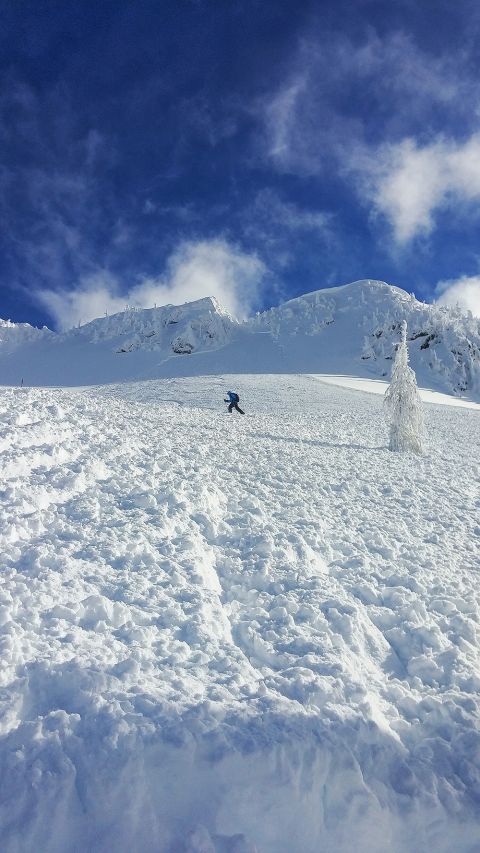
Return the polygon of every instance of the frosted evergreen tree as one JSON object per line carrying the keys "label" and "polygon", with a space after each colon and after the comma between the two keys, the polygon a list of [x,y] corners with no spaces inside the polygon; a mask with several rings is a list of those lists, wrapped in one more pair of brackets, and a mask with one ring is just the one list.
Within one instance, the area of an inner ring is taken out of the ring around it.
{"label": "frosted evergreen tree", "polygon": [[407,321],[401,321],[401,340],[398,346],[392,370],[391,381],[385,395],[384,400],[390,423],[390,437],[389,450],[394,451],[406,451],[421,453],[423,449],[424,426],[421,400],[418,392],[415,374],[409,363],[407,340]]}

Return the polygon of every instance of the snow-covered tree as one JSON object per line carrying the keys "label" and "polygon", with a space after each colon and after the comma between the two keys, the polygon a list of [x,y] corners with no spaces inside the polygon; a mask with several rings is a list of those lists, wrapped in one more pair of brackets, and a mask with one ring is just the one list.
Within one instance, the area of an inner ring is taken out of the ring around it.
{"label": "snow-covered tree", "polygon": [[421,401],[417,388],[415,373],[409,365],[409,359],[407,341],[407,324],[405,320],[401,322],[401,339],[398,346],[392,370],[391,381],[384,398],[386,408],[390,423],[390,438],[389,449],[393,451],[406,451],[421,453],[423,449],[424,426]]}

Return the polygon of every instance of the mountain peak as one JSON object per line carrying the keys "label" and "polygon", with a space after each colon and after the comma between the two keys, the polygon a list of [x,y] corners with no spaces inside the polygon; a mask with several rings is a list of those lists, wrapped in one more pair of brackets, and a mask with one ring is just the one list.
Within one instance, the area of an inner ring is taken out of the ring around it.
{"label": "mountain peak", "polygon": [[340,300],[343,298],[366,297],[376,299],[380,296],[390,297],[394,296],[411,300],[412,296],[402,289],[398,287],[379,280],[364,279],[332,287],[323,288],[295,297],[283,304],[288,305],[299,300],[315,301],[321,298]]}

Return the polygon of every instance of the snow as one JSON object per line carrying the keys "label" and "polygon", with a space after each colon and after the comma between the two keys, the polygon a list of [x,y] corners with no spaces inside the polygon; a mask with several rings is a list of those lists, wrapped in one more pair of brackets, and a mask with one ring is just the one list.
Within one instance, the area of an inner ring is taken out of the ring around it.
{"label": "snow", "polygon": [[206,298],[180,306],[166,306],[142,310],[129,309],[114,315],[103,317],[61,335],[31,327],[0,324],[0,382],[11,385],[46,386],[72,386],[189,376],[231,374],[287,374],[308,373],[350,376],[354,378],[388,379],[402,321],[408,322],[410,360],[420,387],[475,402],[480,402],[480,320],[457,310],[422,303],[400,289],[379,281],[365,280],[304,295],[238,324],[214,299]]}
{"label": "snow", "polygon": [[402,322],[407,322],[409,333],[409,355],[420,384],[427,388],[452,394],[480,397],[480,320],[467,312],[422,303],[399,288],[375,280],[363,280],[354,283],[306,294],[258,316],[250,323],[251,328],[270,333],[277,344],[283,362],[302,372],[349,373],[354,376],[389,376]]}
{"label": "snow", "polygon": [[[384,395],[389,385],[387,381],[332,374],[316,374],[315,378],[324,383],[336,385],[340,387],[354,389],[380,395]],[[459,398],[426,389],[418,389],[422,400],[426,402],[434,403],[438,405],[443,405],[474,409],[480,411],[480,404],[467,399]]]}
{"label": "snow", "polygon": [[[480,848],[479,620],[480,518],[479,406],[424,404],[429,450],[422,456],[389,453],[379,383],[337,376],[234,374],[218,373],[79,388],[2,388],[0,407],[2,584],[0,588],[1,685],[0,690],[0,849],[6,853],[104,853],[320,853],[473,853]],[[245,416],[228,415],[222,401],[228,387],[238,391]],[[73,362],[68,364],[69,381],[76,375]]]}

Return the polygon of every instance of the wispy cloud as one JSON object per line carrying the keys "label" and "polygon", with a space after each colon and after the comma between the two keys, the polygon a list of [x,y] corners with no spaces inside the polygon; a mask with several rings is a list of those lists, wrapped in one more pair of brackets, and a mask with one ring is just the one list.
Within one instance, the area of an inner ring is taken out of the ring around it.
{"label": "wispy cloud", "polygon": [[36,285],[53,286],[76,278],[95,268],[95,242],[102,227],[110,232],[112,246],[124,245],[127,235],[126,226],[118,215],[109,210],[109,193],[99,176],[112,164],[115,155],[114,147],[96,128],[80,126],[72,106],[68,90],[59,84],[41,93],[13,78],[0,96],[0,122],[2,142],[0,213],[2,220],[1,244],[3,253],[9,260],[9,286],[28,292]]}
{"label": "wispy cloud", "polygon": [[438,303],[442,305],[454,306],[458,305],[462,309],[471,311],[473,315],[480,317],[480,276],[462,276],[455,280],[442,281],[437,284],[436,291],[438,298]]}
{"label": "wispy cloud", "polygon": [[[286,268],[298,261],[297,253],[300,245],[307,243],[311,252],[321,247],[322,251],[337,244],[334,229],[334,215],[328,211],[309,208],[288,199],[286,195],[270,187],[260,190],[255,196],[252,202],[244,207],[238,217],[238,226],[247,244],[262,245],[262,255],[267,261],[271,270],[276,271],[281,276]],[[279,278],[270,282],[271,294],[275,293],[277,298],[285,298],[282,282]]]}
{"label": "wispy cloud", "polygon": [[460,213],[462,204],[478,200],[480,188],[480,148],[479,117],[471,105],[476,103],[476,80],[470,72],[467,51],[429,57],[402,31],[381,38],[372,30],[363,42],[357,43],[339,35],[318,44],[306,39],[296,53],[281,85],[260,103],[262,134],[257,140],[258,153],[279,171],[301,176],[336,177],[353,189],[360,201],[377,215],[371,218],[372,225],[378,222],[378,214],[391,224],[396,245],[407,243],[416,236],[430,234],[436,223],[436,212],[448,206]]}
{"label": "wispy cloud", "polygon": [[268,273],[264,264],[256,255],[247,254],[223,240],[184,242],[168,257],[165,272],[157,278],[145,278],[135,283],[126,290],[117,277],[106,271],[99,270],[82,278],[74,289],[59,288],[39,290],[35,296],[49,311],[59,329],[64,330],[102,315],[106,312],[113,313],[124,310],[126,304],[136,307],[143,308],[166,304],[180,304],[207,296],[213,296],[237,317],[246,316],[258,303],[263,280]]}
{"label": "wispy cloud", "polygon": [[212,148],[216,147],[224,140],[234,136],[238,128],[237,105],[224,98],[220,103],[213,101],[206,91],[202,89],[193,96],[182,100],[177,109],[177,119],[183,144],[191,145],[192,137],[203,140]]}
{"label": "wispy cloud", "polygon": [[339,167],[357,145],[375,148],[379,141],[395,141],[405,136],[406,127],[412,132],[428,130],[438,108],[471,117],[471,96],[477,84],[465,69],[461,75],[458,68],[468,69],[467,55],[458,53],[436,57],[428,56],[420,50],[409,36],[402,32],[394,32],[382,38],[371,29],[364,41],[355,43],[343,36],[328,34],[317,42],[306,38],[296,51],[280,85],[258,103],[257,113],[263,129],[259,141],[259,153],[278,169],[300,174],[320,174],[333,158]]}
{"label": "wispy cloud", "polygon": [[289,231],[310,231],[322,237],[330,236],[332,215],[324,211],[306,208],[286,199],[271,188],[264,188],[257,193],[253,206],[249,213],[253,217],[255,224],[259,220],[263,222],[268,221],[274,229],[280,227],[284,228]]}
{"label": "wispy cloud", "polygon": [[[68,168],[60,166],[56,169],[38,167],[8,170],[14,179],[14,189],[5,195],[0,206],[3,218],[9,224],[2,237],[3,249],[11,260],[12,269],[10,279],[10,284],[31,294],[35,287],[61,284],[73,280],[95,268],[95,244],[102,225],[102,208],[88,173],[80,171],[76,174]],[[124,245],[128,233],[120,219],[111,223],[110,234],[111,245]],[[17,218],[14,208],[17,202],[24,213]]]}
{"label": "wispy cloud", "polygon": [[308,84],[307,75],[296,75],[294,79],[274,94],[272,98],[264,104],[264,117],[266,133],[267,155],[274,161],[275,165],[288,167],[292,156],[293,141],[297,119],[297,111],[301,109],[302,97],[306,91]]}

